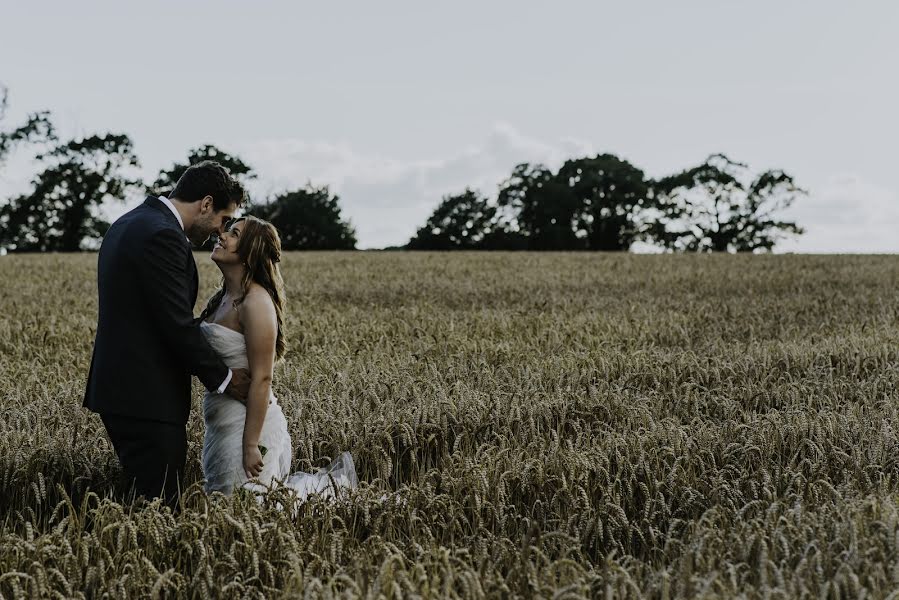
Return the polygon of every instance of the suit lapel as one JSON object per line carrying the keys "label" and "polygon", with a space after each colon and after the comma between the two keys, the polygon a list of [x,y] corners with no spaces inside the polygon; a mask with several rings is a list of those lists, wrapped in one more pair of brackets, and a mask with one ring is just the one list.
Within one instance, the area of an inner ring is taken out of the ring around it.
{"label": "suit lapel", "polygon": [[[195,260],[193,257],[192,248],[185,235],[185,244],[189,250],[189,263],[188,268],[191,273],[191,284],[192,306],[196,304],[198,293],[199,282],[198,277],[198,272]],[[154,196],[147,196],[144,203],[146,205],[162,212],[166,217],[178,230],[184,232],[178,220],[169,208],[164,203]]]}
{"label": "suit lapel", "polygon": [[[185,244],[188,248],[189,252],[189,263],[188,268],[191,273],[191,288],[192,307],[196,305],[198,294],[199,283],[197,266],[193,254],[191,245],[185,235]],[[160,211],[164,214],[178,230],[184,232],[178,220],[169,208],[164,203],[154,196],[147,196],[145,200],[144,204]]]}

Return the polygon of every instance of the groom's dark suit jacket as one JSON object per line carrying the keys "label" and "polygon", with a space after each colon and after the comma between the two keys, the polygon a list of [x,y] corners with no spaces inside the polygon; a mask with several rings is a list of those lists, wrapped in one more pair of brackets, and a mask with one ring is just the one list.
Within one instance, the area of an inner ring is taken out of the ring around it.
{"label": "groom's dark suit jacket", "polygon": [[148,197],[143,204],[120,218],[110,227],[101,245],[98,261],[99,317],[84,405],[94,412],[183,425],[187,421],[191,404],[191,373],[209,389],[217,389],[227,377],[228,370],[207,342],[193,313],[198,291],[198,274],[190,245],[175,215],[158,198]]}

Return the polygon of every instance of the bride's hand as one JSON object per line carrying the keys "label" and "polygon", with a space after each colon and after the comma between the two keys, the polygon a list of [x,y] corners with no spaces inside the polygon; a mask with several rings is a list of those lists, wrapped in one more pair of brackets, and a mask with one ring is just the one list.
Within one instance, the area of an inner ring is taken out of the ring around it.
{"label": "bride's hand", "polygon": [[258,445],[244,445],[243,452],[243,466],[246,476],[250,479],[256,478],[261,474],[264,465],[262,453]]}
{"label": "bride's hand", "polygon": [[226,394],[246,405],[249,392],[249,388],[251,380],[248,369],[232,369],[232,378],[225,390]]}

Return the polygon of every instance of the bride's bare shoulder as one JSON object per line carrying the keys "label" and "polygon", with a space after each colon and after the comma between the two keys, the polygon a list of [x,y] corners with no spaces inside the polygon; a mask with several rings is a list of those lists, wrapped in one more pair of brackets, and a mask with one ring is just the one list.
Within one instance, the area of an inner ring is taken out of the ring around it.
{"label": "bride's bare shoulder", "polygon": [[255,316],[262,316],[270,314],[275,314],[275,305],[269,293],[261,286],[252,282],[241,304],[241,310],[242,316],[249,314]]}

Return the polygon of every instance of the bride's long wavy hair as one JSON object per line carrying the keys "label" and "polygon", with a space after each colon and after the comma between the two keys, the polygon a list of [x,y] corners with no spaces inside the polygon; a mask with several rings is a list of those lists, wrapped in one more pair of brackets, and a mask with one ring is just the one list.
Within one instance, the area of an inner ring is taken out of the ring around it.
{"label": "bride's long wavy hair", "polygon": [[[282,359],[287,349],[284,331],[284,309],[286,301],[283,279],[279,267],[281,256],[281,241],[277,229],[270,223],[256,217],[248,215],[234,220],[228,227],[229,231],[237,223],[244,223],[238,243],[237,251],[242,263],[246,265],[246,271],[242,280],[243,295],[234,302],[235,307],[240,305],[248,292],[250,284],[254,282],[263,287],[273,300],[277,316],[276,360]],[[223,277],[220,287],[209,300],[199,319],[203,322],[220,307],[225,291]]]}

